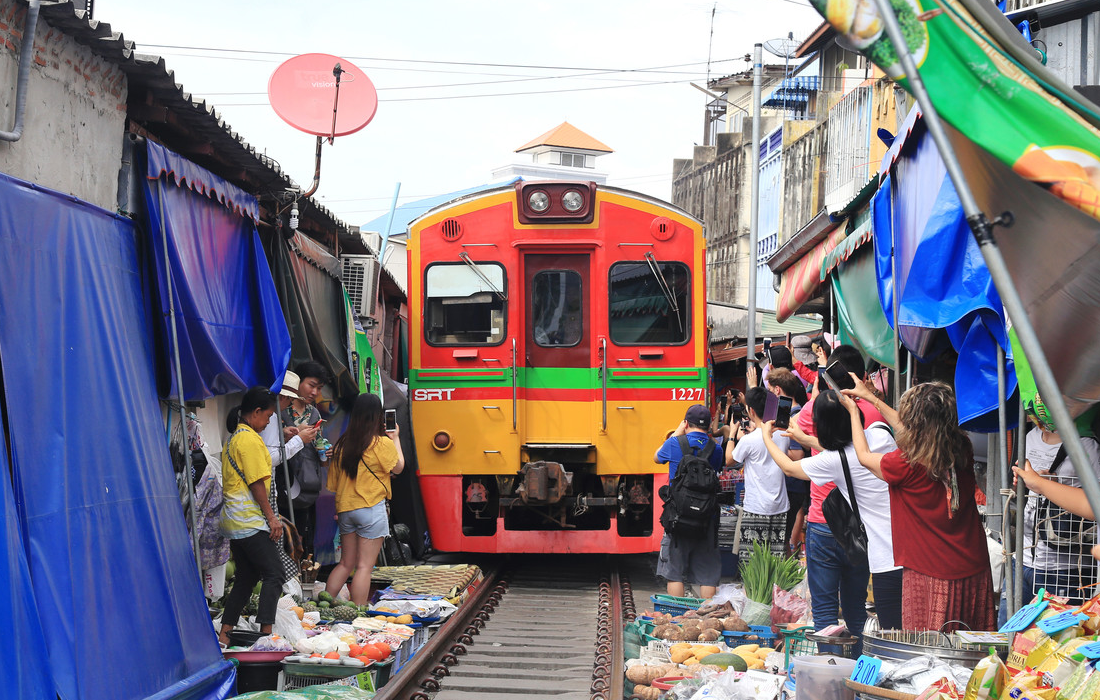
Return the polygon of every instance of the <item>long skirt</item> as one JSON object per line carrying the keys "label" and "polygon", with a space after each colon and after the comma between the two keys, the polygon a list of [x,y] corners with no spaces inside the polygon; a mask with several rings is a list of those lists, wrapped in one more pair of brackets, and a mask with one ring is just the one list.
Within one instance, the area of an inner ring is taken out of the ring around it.
{"label": "long skirt", "polygon": [[903,575],[903,627],[907,630],[937,630],[949,633],[961,628],[984,631],[995,629],[995,605],[990,568],[986,567],[980,573],[963,579],[947,580],[931,577],[906,568]]}

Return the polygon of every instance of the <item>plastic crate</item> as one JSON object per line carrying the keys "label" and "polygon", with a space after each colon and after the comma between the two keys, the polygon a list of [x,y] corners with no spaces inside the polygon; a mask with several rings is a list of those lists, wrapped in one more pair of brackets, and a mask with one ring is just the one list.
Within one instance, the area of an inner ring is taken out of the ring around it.
{"label": "plastic crate", "polygon": [[415,636],[404,641],[394,653],[393,658],[393,673],[398,672],[404,665],[416,652],[421,646],[415,642],[416,638]]}
{"label": "plastic crate", "polygon": [[655,611],[674,615],[678,615],[690,610],[697,610],[705,601],[705,599],[672,596],[664,594],[656,594],[650,597]]}
{"label": "plastic crate", "polygon": [[294,690],[319,685],[331,684],[344,685],[372,690],[377,690],[388,682],[394,662],[392,658],[381,662],[375,662],[367,667],[325,666],[309,664],[283,664],[283,668],[279,675],[277,690]]}
{"label": "plastic crate", "polygon": [[816,643],[807,639],[807,633],[812,633],[814,627],[810,626],[804,626],[794,629],[785,629],[781,630],[784,640],[784,666],[789,669],[791,661],[796,656],[814,655],[817,651]]}
{"label": "plastic crate", "polygon": [[728,646],[737,646],[748,643],[758,643],[762,645],[772,645],[778,637],[770,626],[751,625],[749,631],[745,632],[731,631],[725,631],[722,633],[725,641]]}

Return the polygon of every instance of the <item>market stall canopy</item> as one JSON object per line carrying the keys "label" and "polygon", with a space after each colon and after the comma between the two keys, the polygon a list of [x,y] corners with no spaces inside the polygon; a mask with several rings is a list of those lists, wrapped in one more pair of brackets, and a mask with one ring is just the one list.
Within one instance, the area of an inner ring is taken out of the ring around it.
{"label": "market stall canopy", "polygon": [[[32,584],[33,603],[26,604],[25,578],[8,555],[10,605],[23,604],[33,623],[10,625],[3,693],[33,698],[36,692],[67,699],[148,698],[223,699],[233,694],[235,671],[218,649],[180,503],[155,384],[152,310],[145,305],[143,262],[134,222],[66,195],[0,175],[0,236],[6,244],[0,262],[0,346],[9,465],[0,467],[13,486],[17,521],[6,511],[0,541],[12,543],[13,526],[21,532]],[[23,694],[30,684],[41,682],[44,658],[50,675],[44,686]]]}
{"label": "market stall canopy", "polygon": [[[320,362],[330,374],[332,393],[338,405],[348,408],[359,392],[358,382],[349,366],[355,328],[348,317],[343,285],[340,279],[340,262],[318,243],[300,234],[295,234],[288,242],[280,238],[270,240],[268,254],[283,315],[289,328],[291,344],[290,368],[308,360]],[[318,407],[329,416],[335,414],[336,408],[326,404]]]}
{"label": "market stall canopy", "polygon": [[[979,432],[997,431],[997,407],[1015,391],[1016,382],[1002,304],[976,240],[972,236],[956,192],[937,149],[920,120],[905,139],[891,165],[891,173],[873,199],[875,249],[882,311],[888,322],[893,320],[893,292],[898,292],[898,329],[902,344],[921,361],[929,361],[945,349],[935,342],[935,329],[944,329],[958,357],[955,369],[955,385],[959,420],[962,428]],[[1004,397],[998,395],[998,347],[1008,355]]]}
{"label": "market stall canopy", "polygon": [[782,322],[795,313],[809,300],[819,295],[822,287],[821,270],[822,263],[827,255],[842,241],[845,235],[842,229],[835,225],[822,241],[817,244],[789,267],[781,272],[781,281],[777,304],[776,319]]}
{"label": "market stall canopy", "polygon": [[877,291],[877,281],[873,246],[869,245],[874,237],[869,205],[865,206],[851,217],[852,231],[822,262],[821,279],[830,278],[836,302],[839,342],[852,345],[883,366],[894,366],[894,333],[882,312]]}
{"label": "market stall canopy", "polygon": [[[1037,53],[993,4],[980,0],[940,0],[934,9],[941,13],[922,22],[905,2],[898,17],[934,107],[955,131],[949,135],[980,207],[991,217],[1007,209],[1017,218],[1012,228],[997,228],[994,234],[1043,350],[1072,412],[1080,413],[1088,403],[1100,399],[1100,354],[1093,333],[1081,333],[1080,328],[1095,328],[1100,320],[1100,161],[1100,109],[1039,62]],[[865,36],[845,37],[908,90],[893,44],[880,32]],[[832,18],[841,30],[855,26],[842,12],[826,13],[826,0],[811,0],[821,14]],[[881,22],[865,17],[860,28],[881,27]]]}
{"label": "market stall canopy", "polygon": [[[185,400],[200,400],[257,386],[280,387],[290,354],[290,338],[256,227],[258,208],[255,198],[235,186],[153,142],[148,142],[146,177],[143,182],[147,216],[146,247],[151,253],[158,305],[158,357],[173,358],[170,304],[174,309]],[[176,376],[167,361],[160,365],[162,396],[177,396]],[[171,283],[167,277],[162,227],[166,241]]]}

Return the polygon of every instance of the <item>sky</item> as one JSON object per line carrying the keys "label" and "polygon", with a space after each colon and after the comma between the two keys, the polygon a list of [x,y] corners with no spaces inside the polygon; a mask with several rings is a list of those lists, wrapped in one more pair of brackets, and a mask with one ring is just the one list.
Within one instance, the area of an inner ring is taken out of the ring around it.
{"label": "sky", "polygon": [[[690,85],[752,68],[745,60],[755,43],[789,35],[804,40],[822,21],[806,0],[574,0],[512,2],[503,0],[323,0],[190,0],[186,3],[157,0],[95,0],[94,17],[136,43],[138,52],[161,55],[185,90],[215,106],[227,123],[255,148],[278,161],[286,173],[305,189],[313,178],[315,138],[286,124],[271,110],[266,93],[269,77],[282,62],[300,53],[330,53],[353,63],[371,79],[379,93],[377,116],[363,129],[324,146],[318,200],[355,227],[386,213],[399,182],[400,204],[492,181],[491,169],[520,159],[514,150],[566,120],[615,150],[597,159],[595,169],[609,173],[608,184],[669,200],[673,158],[691,158],[693,146],[702,141],[705,95]],[[765,63],[783,61],[765,54]]]}

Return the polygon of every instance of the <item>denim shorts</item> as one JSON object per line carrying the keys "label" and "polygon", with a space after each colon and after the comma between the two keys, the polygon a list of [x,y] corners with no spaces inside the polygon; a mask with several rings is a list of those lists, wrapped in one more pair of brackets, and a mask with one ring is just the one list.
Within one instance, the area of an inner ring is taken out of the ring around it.
{"label": "denim shorts", "polygon": [[389,527],[385,501],[381,501],[377,505],[339,513],[338,518],[339,531],[342,536],[353,532],[366,539],[373,539],[385,537],[389,534]]}

